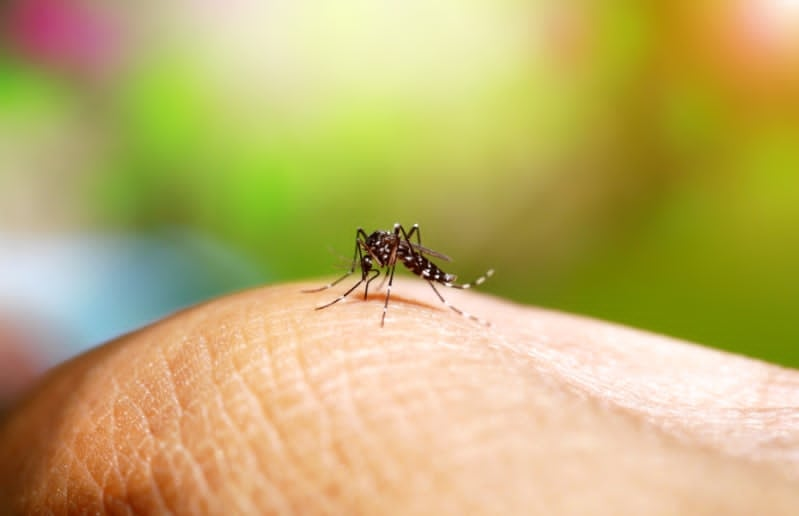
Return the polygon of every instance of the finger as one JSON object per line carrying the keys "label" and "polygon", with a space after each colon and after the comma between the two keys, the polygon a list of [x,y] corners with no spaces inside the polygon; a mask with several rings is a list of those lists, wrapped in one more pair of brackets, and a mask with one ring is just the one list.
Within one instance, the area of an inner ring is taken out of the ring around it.
{"label": "finger", "polygon": [[[636,391],[649,377],[665,388],[675,388],[668,376],[684,367],[691,373],[676,380],[695,381],[703,364],[715,366],[739,359],[601,323],[516,306],[458,291],[450,299],[495,323],[486,329],[444,308],[424,285],[408,281],[393,295],[385,328],[378,327],[383,297],[345,302],[321,311],[312,310],[316,296],[297,292],[311,285],[287,285],[251,291],[198,306],[103,347],[57,369],[18,407],[0,432],[0,502],[20,513],[83,507],[89,511],[205,513],[397,514],[664,513],[789,514],[799,501],[796,482],[784,461],[727,453],[723,446],[708,446],[700,431],[674,438],[665,413],[670,399],[680,401],[670,415],[676,422],[685,406],[698,407],[712,395],[683,398],[657,392],[651,404]],[[649,359],[653,350],[665,369],[658,375]],[[746,361],[754,369],[767,366]]]}

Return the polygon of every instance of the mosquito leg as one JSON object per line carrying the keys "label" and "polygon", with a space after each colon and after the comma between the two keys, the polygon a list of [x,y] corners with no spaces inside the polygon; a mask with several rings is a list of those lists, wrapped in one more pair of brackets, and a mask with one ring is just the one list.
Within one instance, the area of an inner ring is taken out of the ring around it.
{"label": "mosquito leg", "polygon": [[418,224],[414,224],[410,230],[406,233],[403,227],[401,225],[399,230],[401,230],[406,241],[410,244],[410,238],[415,235],[416,236],[417,244],[421,246],[421,242],[420,229]]}
{"label": "mosquito leg", "polygon": [[366,282],[364,294],[364,300],[368,300],[368,289],[370,284],[376,277],[380,275],[380,270],[378,269],[373,269],[375,270],[370,271],[374,273]]}
{"label": "mosquito leg", "polygon": [[349,271],[333,282],[318,288],[301,290],[304,293],[310,293],[319,292],[331,288],[345,279],[355,272],[356,263],[360,263],[360,258],[362,257],[361,244],[361,238],[362,236],[365,242],[366,235],[362,228],[358,228],[356,231],[355,247],[353,259]]}
{"label": "mosquito leg", "polygon": [[401,234],[408,246],[414,254],[420,254],[414,251],[413,245],[410,240],[415,234],[417,243],[420,248],[421,246],[421,241],[419,225],[415,223],[412,227],[411,230],[406,232],[403,226],[399,224],[395,224],[394,228],[394,232],[398,237]]}
{"label": "mosquito leg", "polygon": [[322,291],[330,288],[336,285],[354,273],[354,269],[349,271],[342,276],[336,280],[324,286],[318,288],[301,290],[302,293],[313,293]]}
{"label": "mosquito leg", "polygon": [[330,302],[324,305],[316,307],[315,310],[320,310],[328,307],[344,299],[351,293],[359,286],[364,282],[365,278],[363,278],[357,282],[348,290],[342,295]]}
{"label": "mosquito leg", "polygon": [[451,288],[464,289],[468,289],[481,284],[484,282],[494,274],[494,269],[489,269],[485,274],[477,278],[473,281],[468,283],[460,284],[449,282],[441,282],[441,284],[447,287]]}
{"label": "mosquito leg", "polygon": [[377,291],[381,291],[385,285],[385,284],[388,280],[388,277],[390,277],[386,274],[384,274],[381,281],[377,287]]}
{"label": "mosquito leg", "polygon": [[487,326],[491,326],[490,322],[479,318],[468,313],[456,307],[448,302],[440,293],[437,289],[432,281],[428,280],[429,284],[440,300],[440,301],[452,310],[462,316],[470,319],[482,325]]}
{"label": "mosquito leg", "polygon": [[381,328],[384,327],[384,323],[387,311],[388,304],[389,302],[391,289],[393,281],[394,273],[396,268],[396,264],[392,264],[389,275],[389,279],[385,301],[384,306],[383,313],[381,319]]}

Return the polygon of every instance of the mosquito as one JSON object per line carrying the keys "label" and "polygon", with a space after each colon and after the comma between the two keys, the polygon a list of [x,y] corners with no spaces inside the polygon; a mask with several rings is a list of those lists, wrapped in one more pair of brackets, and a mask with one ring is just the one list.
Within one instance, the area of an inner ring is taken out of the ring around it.
{"label": "mosquito", "polygon": [[[484,274],[470,283],[456,284],[457,276],[443,271],[427,257],[431,257],[450,262],[451,260],[448,256],[423,246],[418,224],[414,224],[408,232],[398,222],[391,231],[377,230],[369,235],[361,228],[356,229],[355,242],[355,250],[349,271],[333,282],[320,288],[302,291],[308,293],[324,291],[336,285],[354,273],[359,265],[361,273],[361,279],[342,295],[330,302],[314,309],[320,310],[331,306],[344,299],[365,282],[364,299],[366,301],[370,283],[380,275],[380,270],[384,269],[388,282],[380,327],[384,326],[396,266],[399,262],[416,275],[426,280],[442,303],[458,314],[486,326],[491,324],[450,304],[440,293],[435,283],[451,288],[468,289],[481,284],[495,272],[491,268]],[[415,242],[410,241],[415,236]]]}

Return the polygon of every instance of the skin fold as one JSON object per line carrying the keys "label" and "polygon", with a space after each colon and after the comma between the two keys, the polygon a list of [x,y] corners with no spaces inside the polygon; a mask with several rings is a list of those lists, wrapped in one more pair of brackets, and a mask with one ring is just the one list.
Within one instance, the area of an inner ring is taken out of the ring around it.
{"label": "skin fold", "polygon": [[395,286],[384,329],[379,326],[384,293],[374,292],[366,302],[358,295],[323,310],[313,310],[339,294],[335,289],[313,294],[299,293],[317,283],[279,285],[236,294],[196,306],[100,347],[51,371],[0,421],[0,514],[598,514],[796,514],[799,507],[799,372],[598,321],[513,304],[473,292],[442,291],[451,303],[493,323],[484,328],[444,307],[424,282],[403,277]]}

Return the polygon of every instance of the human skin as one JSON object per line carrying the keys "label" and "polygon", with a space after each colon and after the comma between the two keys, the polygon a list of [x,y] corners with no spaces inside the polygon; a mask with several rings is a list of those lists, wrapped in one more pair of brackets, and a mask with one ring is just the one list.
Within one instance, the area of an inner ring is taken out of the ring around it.
{"label": "human skin", "polygon": [[384,329],[379,324],[384,295],[376,293],[366,302],[357,296],[318,312],[312,309],[338,293],[301,294],[300,290],[318,284],[288,284],[252,290],[199,305],[87,353],[53,370],[0,422],[0,513],[219,514],[796,514],[799,507],[799,372],[598,321],[516,305],[470,292],[444,291],[451,302],[494,323],[487,329],[446,309],[423,282],[405,278],[394,288]]}

